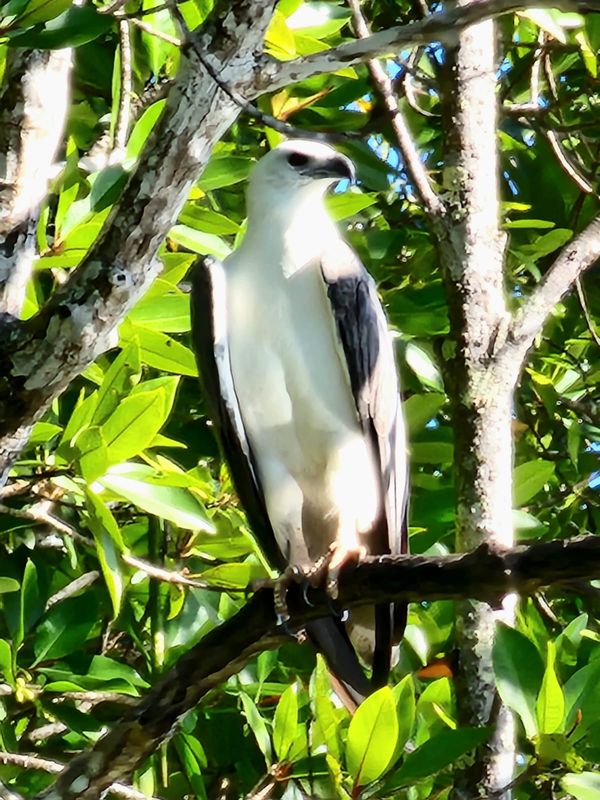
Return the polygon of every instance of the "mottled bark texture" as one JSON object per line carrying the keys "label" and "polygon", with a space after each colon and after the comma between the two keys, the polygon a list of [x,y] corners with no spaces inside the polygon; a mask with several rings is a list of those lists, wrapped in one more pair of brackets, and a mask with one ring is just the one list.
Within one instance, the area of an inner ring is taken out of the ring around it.
{"label": "mottled bark texture", "polygon": [[71,50],[45,52],[9,51],[9,65],[0,102],[0,309],[2,313],[18,316],[21,311],[26,287],[36,255],[35,234],[40,207],[46,195],[49,182],[62,141],[69,99],[69,77],[71,66]]}
{"label": "mottled bark texture", "polygon": [[[496,136],[497,123],[496,94],[496,24],[487,20],[460,33],[458,46],[448,48],[444,70],[444,199],[446,203],[450,245],[438,249],[445,274],[451,324],[451,342],[442,353],[444,373],[452,407],[455,437],[457,550],[465,551],[486,542],[499,548],[513,545],[512,510],[512,440],[511,425],[512,395],[519,369],[517,362],[513,374],[497,381],[491,367],[497,338],[509,323],[503,288],[504,237],[499,228],[499,199]],[[466,725],[490,724],[495,695],[492,650],[496,619],[511,621],[510,602],[503,610],[493,610],[476,600],[466,600],[457,607],[457,642],[459,653],[457,692],[461,722]],[[496,732],[474,768],[460,776],[454,789],[458,798],[484,797],[511,782],[514,759],[513,726],[509,713],[501,708],[496,718]]]}

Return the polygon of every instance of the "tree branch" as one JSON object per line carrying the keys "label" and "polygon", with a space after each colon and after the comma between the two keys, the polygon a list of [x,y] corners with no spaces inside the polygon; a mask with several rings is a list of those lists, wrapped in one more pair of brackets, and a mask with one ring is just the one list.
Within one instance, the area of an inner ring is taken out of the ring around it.
{"label": "tree branch", "polygon": [[[124,780],[171,732],[180,717],[196,705],[206,693],[240,670],[255,654],[278,646],[289,639],[277,628],[273,590],[261,589],[235,615],[213,630],[188,652],[152,690],[129,711],[120,723],[89,750],[75,757],[53,785],[37,796],[46,800],[94,800],[115,781]],[[571,540],[548,542],[498,551],[484,545],[467,554],[438,557],[412,556],[385,556],[368,558],[353,569],[347,569],[340,579],[338,604],[340,609],[374,604],[392,599],[409,601],[476,598],[496,605],[509,592],[532,594],[543,586],[600,577],[600,537],[590,536]],[[310,591],[310,607],[304,598],[304,587],[292,584],[287,594],[291,630],[300,630],[307,622],[330,612],[330,600],[322,588]]]}
{"label": "tree branch", "polygon": [[572,286],[576,279],[600,260],[600,216],[589,223],[587,227],[563,248],[540,282],[516,313],[507,333],[506,342],[498,351],[494,360],[493,368],[501,370],[505,367],[513,369],[515,363],[521,363],[536,337],[540,332],[548,315],[561,298]]}
{"label": "tree branch", "polygon": [[[27,770],[39,770],[55,774],[59,773],[64,769],[64,765],[58,762],[27,754],[16,753],[0,752],[0,764],[17,766]],[[109,787],[108,792],[111,794],[124,800],[153,800],[145,794],[137,790],[130,786],[119,783],[115,783]]]}
{"label": "tree branch", "polygon": [[5,80],[14,88],[3,96],[3,108],[0,112],[0,150],[6,165],[0,190],[0,311],[19,317],[25,296],[25,291],[37,253],[35,235],[40,207],[45,197],[63,132],[70,90],[71,49],[53,51],[19,53],[9,67],[10,71]]}
{"label": "tree branch", "polygon": [[473,24],[518,11],[528,7],[545,8],[555,8],[565,11],[600,12],[600,0],[480,0],[467,6],[460,5],[407,25],[394,27],[373,34],[367,38],[347,43],[328,50],[282,63],[264,56],[259,60],[254,82],[255,94],[276,90],[291,83],[301,81],[318,74],[331,72],[375,58],[397,53],[398,49],[428,44],[436,40],[449,45],[456,45],[458,32]]}
{"label": "tree branch", "polygon": [[[379,94],[389,116],[389,120],[408,175],[412,183],[418,199],[424,206],[429,215],[433,217],[443,217],[445,213],[444,205],[431,186],[426,169],[415,145],[406,121],[400,109],[391,80],[385,69],[377,59],[368,59],[367,65],[374,87]],[[358,38],[363,41],[369,38],[370,34],[366,21],[361,10],[359,0],[347,0],[352,14],[353,26]]]}

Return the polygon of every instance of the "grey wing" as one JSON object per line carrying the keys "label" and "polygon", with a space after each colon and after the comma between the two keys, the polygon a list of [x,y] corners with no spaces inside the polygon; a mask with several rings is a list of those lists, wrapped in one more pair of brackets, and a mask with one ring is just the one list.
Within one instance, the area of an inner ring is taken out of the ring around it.
{"label": "grey wing", "polygon": [[[208,257],[196,264],[193,271],[191,302],[192,342],[204,391],[204,396],[237,492],[257,541],[271,565],[282,572],[288,564],[278,546],[268,513],[258,471],[244,427],[231,372],[227,335],[225,274],[223,266],[219,261]],[[332,672],[339,681],[342,699],[351,707],[357,705],[369,692],[369,684],[343,625],[338,618],[329,617],[307,624],[307,632],[315,647],[323,653]]]}
{"label": "grey wing", "polygon": [[[408,472],[405,430],[401,407],[397,372],[393,348],[386,318],[377,294],[375,283],[351,248],[342,240],[323,255],[321,268],[344,356],[359,419],[365,435],[371,438],[378,454],[381,482],[382,513],[370,533],[369,550],[371,554],[408,553],[407,507],[408,503]],[[390,607],[378,607],[376,613],[376,640],[373,672],[380,672],[379,682],[384,681],[391,642],[401,636],[406,618],[406,605],[397,605]],[[390,610],[392,614],[391,631],[389,622]]]}

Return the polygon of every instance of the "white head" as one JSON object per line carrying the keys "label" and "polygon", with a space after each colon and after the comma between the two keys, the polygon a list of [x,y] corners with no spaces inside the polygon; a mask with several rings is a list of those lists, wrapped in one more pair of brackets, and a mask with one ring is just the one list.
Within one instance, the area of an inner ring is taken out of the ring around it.
{"label": "white head", "polygon": [[326,144],[309,140],[296,139],[284,142],[265,155],[256,165],[250,176],[248,191],[248,210],[250,215],[254,211],[261,214],[276,212],[278,208],[294,203],[321,199],[329,187],[343,179],[353,181],[355,177],[354,166],[348,158]]}

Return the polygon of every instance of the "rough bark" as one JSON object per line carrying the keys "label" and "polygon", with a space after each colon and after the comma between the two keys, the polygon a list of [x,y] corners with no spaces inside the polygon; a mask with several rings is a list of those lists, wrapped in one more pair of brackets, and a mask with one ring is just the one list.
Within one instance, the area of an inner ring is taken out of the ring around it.
{"label": "rough bark", "polygon": [[[451,343],[443,353],[444,373],[452,407],[455,434],[457,551],[466,551],[486,542],[498,547],[509,547],[513,544],[512,511],[512,443],[511,422],[512,396],[519,368],[497,380],[490,368],[497,336],[509,323],[503,288],[504,238],[499,229],[498,169],[496,145],[497,122],[495,88],[496,78],[495,23],[487,20],[460,33],[458,47],[447,49],[444,94],[444,139],[445,143],[444,198],[448,211],[450,246],[438,249],[445,274],[451,324]],[[468,599],[457,608],[457,639],[460,667],[457,683],[460,722],[468,726],[489,724],[495,697],[492,649],[496,619],[511,620],[510,600],[500,612]],[[510,783],[514,760],[513,729],[509,713],[500,709],[496,733],[485,754],[468,773],[462,774],[456,786],[457,798],[484,796]]]}
{"label": "rough bark", "polygon": [[40,52],[16,51],[5,83],[8,88],[3,94],[0,110],[0,157],[3,162],[0,183],[0,311],[17,316],[21,313],[26,287],[36,255],[35,234],[40,206],[44,200],[62,138],[69,100],[69,75],[71,67],[71,50]]}

